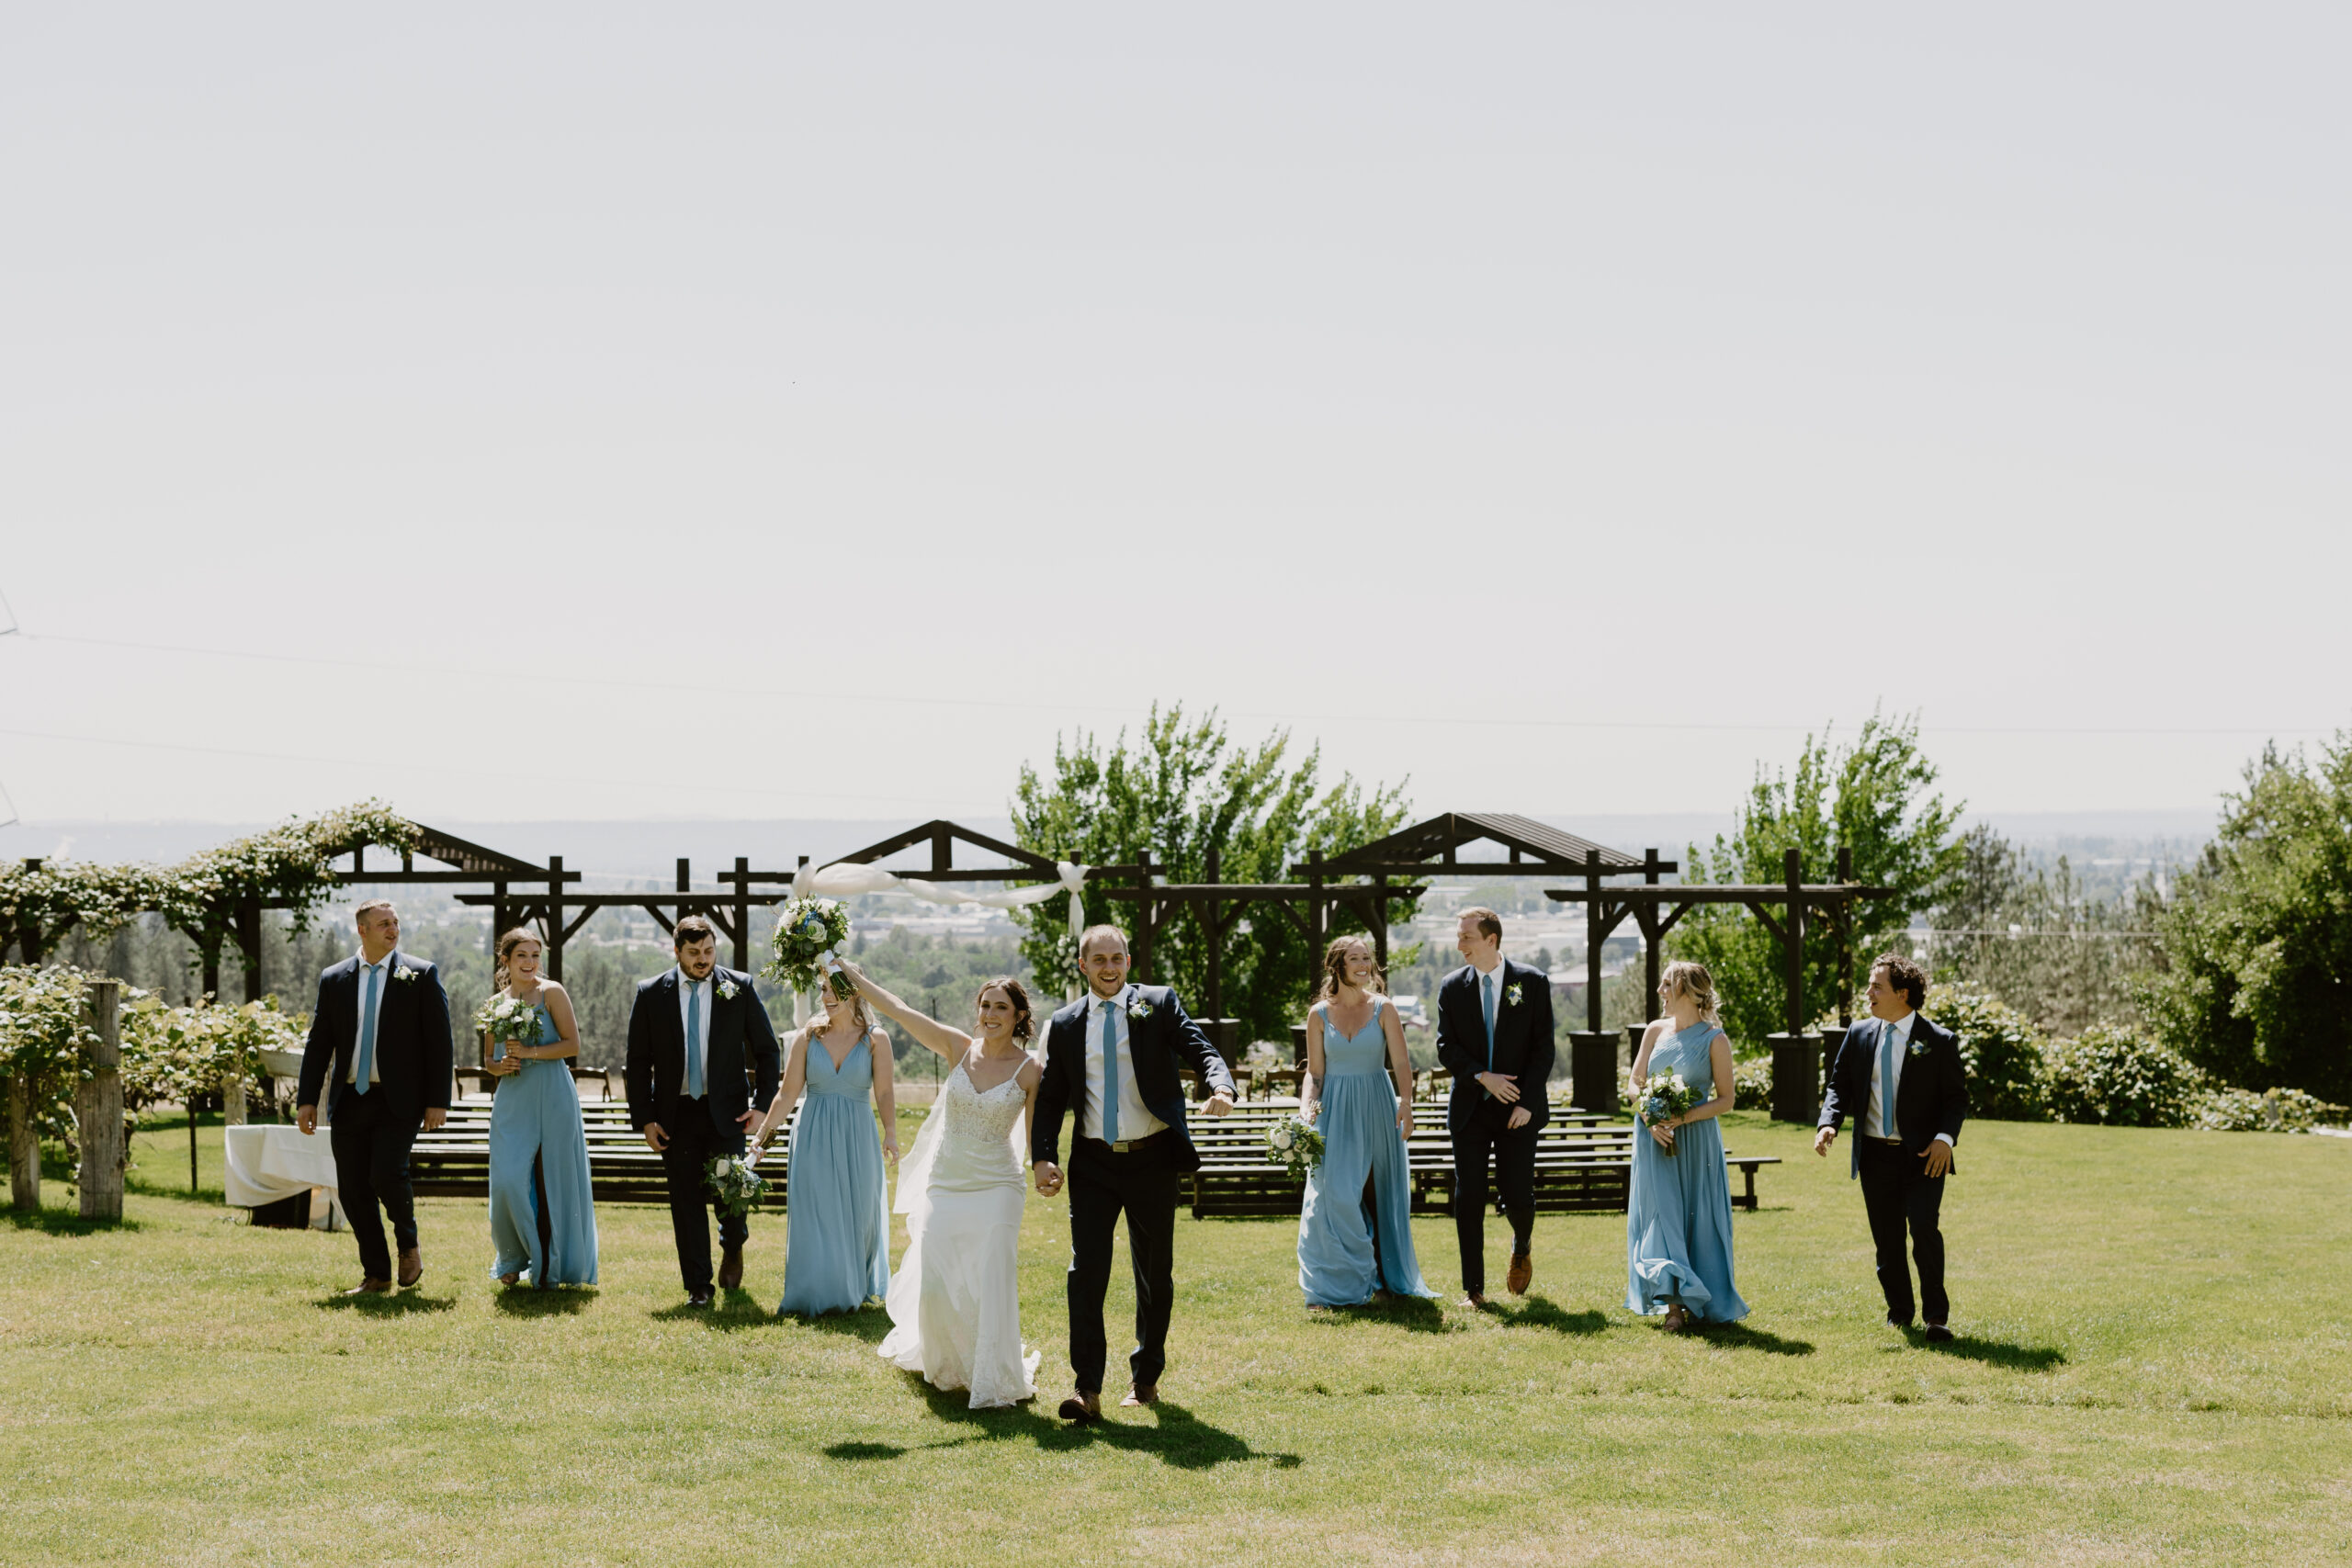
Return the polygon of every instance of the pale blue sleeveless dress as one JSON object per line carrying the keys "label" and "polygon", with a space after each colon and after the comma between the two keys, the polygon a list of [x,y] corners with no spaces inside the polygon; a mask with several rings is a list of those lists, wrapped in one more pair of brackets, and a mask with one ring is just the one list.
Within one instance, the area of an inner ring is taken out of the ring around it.
{"label": "pale blue sleeveless dress", "polygon": [[1324,1158],[1307,1179],[1297,1244],[1300,1286],[1309,1304],[1330,1306],[1362,1304],[1380,1288],[1402,1296],[1434,1297],[1419,1272],[1409,1226],[1411,1189],[1405,1145],[1397,1128],[1398,1100],[1388,1071],[1382,1013],[1392,1005],[1381,998],[1365,1025],[1354,1036],[1341,1036],[1322,1002],[1324,1071],[1317,1125],[1325,1141]]}
{"label": "pale blue sleeveless dress", "polygon": [[877,1123],[872,1101],[873,1069],[870,1038],[858,1041],[837,1071],[821,1040],[811,1036],[806,1043],[806,1093],[792,1130],[786,1179],[787,1226],[785,1291],[777,1313],[811,1315],[858,1309],[888,1294],[888,1207]]}
{"label": "pale blue sleeveless dress", "polygon": [[[1628,1213],[1629,1311],[1655,1315],[1678,1303],[1704,1322],[1731,1322],[1746,1316],[1750,1309],[1735,1289],[1732,1213],[1720,1120],[1712,1117],[1675,1130],[1676,1154],[1665,1155],[1645,1127],[1635,1125]],[[1711,1042],[1723,1031],[1703,1020],[1685,1032],[1662,1034],[1651,1053],[1649,1071],[1677,1070],[1702,1100],[1713,1098]]]}
{"label": "pale blue sleeveless dress", "polygon": [[[587,1147],[578,1096],[566,1061],[551,1059],[524,1059],[517,1073],[496,1079],[489,1135],[490,1220],[494,1252],[491,1278],[526,1272],[535,1286],[596,1283],[598,1246]],[[539,1207],[532,1174],[536,1156],[546,1188],[549,1236],[547,1258],[540,1258]],[[540,1006],[535,1045],[554,1044],[560,1037],[545,1006]]]}

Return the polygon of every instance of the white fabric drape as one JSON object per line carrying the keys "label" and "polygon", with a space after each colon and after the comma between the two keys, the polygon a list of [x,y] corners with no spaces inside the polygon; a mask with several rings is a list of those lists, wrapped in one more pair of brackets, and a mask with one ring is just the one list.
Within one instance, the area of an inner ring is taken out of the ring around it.
{"label": "white fabric drape", "polygon": [[[902,877],[872,865],[842,862],[820,867],[801,866],[793,882],[793,897],[845,898],[874,892],[901,892],[926,902],[948,906],[972,904],[1008,910],[1030,907],[1065,893],[1069,895],[1069,929],[1074,944],[1085,928],[1082,891],[1089,868],[1074,863],[1057,862],[1057,883],[989,891]],[[795,1026],[805,1026],[809,1012],[806,997],[795,997]]]}

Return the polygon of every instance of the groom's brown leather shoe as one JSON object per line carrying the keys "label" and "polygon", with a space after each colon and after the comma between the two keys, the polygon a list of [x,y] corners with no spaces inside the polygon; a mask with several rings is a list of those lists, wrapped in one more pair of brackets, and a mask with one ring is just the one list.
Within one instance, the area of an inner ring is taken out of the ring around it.
{"label": "groom's brown leather shoe", "polygon": [[1099,1394],[1078,1393],[1061,1402],[1057,1413],[1061,1418],[1078,1423],[1097,1422],[1102,1419]]}
{"label": "groom's brown leather shoe", "polygon": [[388,1293],[393,1290],[393,1281],[366,1277],[360,1284],[341,1292],[344,1297]]}
{"label": "groom's brown leather shoe", "polygon": [[410,1248],[400,1256],[398,1285],[403,1289],[414,1287],[422,1277],[421,1249]]}
{"label": "groom's brown leather shoe", "polygon": [[1506,1279],[1507,1289],[1512,1295],[1524,1295],[1532,1282],[1532,1255],[1518,1252],[1511,1257]]}
{"label": "groom's brown leather shoe", "polygon": [[1473,1292],[1464,1294],[1461,1301],[1460,1305],[1476,1310],[1484,1310],[1488,1304],[1487,1297],[1482,1292]]}
{"label": "groom's brown leather shoe", "polygon": [[1122,1407],[1143,1407],[1156,1404],[1158,1401],[1157,1385],[1137,1383],[1131,1386],[1130,1390],[1121,1402]]}
{"label": "groom's brown leather shoe", "polygon": [[717,1281],[721,1290],[734,1290],[740,1288],[742,1280],[743,1266],[741,1247],[724,1248]]}

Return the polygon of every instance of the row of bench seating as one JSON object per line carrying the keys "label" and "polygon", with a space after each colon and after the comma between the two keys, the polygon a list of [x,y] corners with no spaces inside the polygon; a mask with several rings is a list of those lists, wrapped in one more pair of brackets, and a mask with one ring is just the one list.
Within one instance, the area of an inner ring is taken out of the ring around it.
{"label": "row of bench seating", "polygon": [[[1296,1216],[1305,1185],[1267,1157],[1266,1131],[1292,1107],[1250,1103],[1222,1120],[1193,1114],[1190,1133],[1202,1156],[1202,1168],[1190,1179],[1193,1216]],[[1539,1213],[1623,1212],[1628,1201],[1634,1128],[1571,1107],[1557,1111],[1538,1137],[1536,1202]],[[490,1098],[468,1095],[453,1106],[442,1128],[420,1134],[412,1155],[412,1185],[420,1195],[481,1197],[488,1190]],[[630,1126],[625,1102],[582,1101],[594,1198],[600,1202],[667,1202],[662,1159]],[[1452,1213],[1453,1162],[1442,1109],[1420,1116],[1407,1148],[1415,1213]],[[759,1168],[770,1182],[769,1208],[783,1209],[789,1125],[773,1142]],[[1746,1190],[1733,1202],[1752,1211],[1757,1207],[1756,1171],[1778,1157],[1726,1154],[1727,1164],[1743,1171]]]}

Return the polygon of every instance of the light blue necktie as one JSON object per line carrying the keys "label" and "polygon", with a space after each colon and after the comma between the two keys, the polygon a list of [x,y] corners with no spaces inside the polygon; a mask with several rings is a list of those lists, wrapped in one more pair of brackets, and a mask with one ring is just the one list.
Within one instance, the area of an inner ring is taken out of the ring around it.
{"label": "light blue necktie", "polygon": [[1487,1056],[1488,1070],[1491,1072],[1495,1040],[1495,1019],[1494,976],[1490,974],[1482,976],[1482,1001],[1487,1036]]}
{"label": "light blue necktie", "polygon": [[701,1026],[698,983],[689,981],[687,1028],[685,1056],[687,1098],[698,1100],[705,1097],[704,1066],[700,1050]]}
{"label": "light blue necktie", "polygon": [[1115,1037],[1116,1024],[1114,1006],[1111,1001],[1102,1002],[1103,1073],[1102,1141],[1114,1144],[1119,1140],[1118,1121],[1118,1068],[1115,1054]]}
{"label": "light blue necktie", "polygon": [[357,1055],[352,1089],[355,1093],[363,1095],[368,1091],[373,1075],[373,1060],[380,969],[368,964],[367,991],[362,1011]]}
{"label": "light blue necktie", "polygon": [[1896,1136],[1894,1109],[1894,1067],[1897,1035],[1894,1022],[1883,1021],[1878,1066],[1881,1111],[1879,1136],[1888,1138]]}

